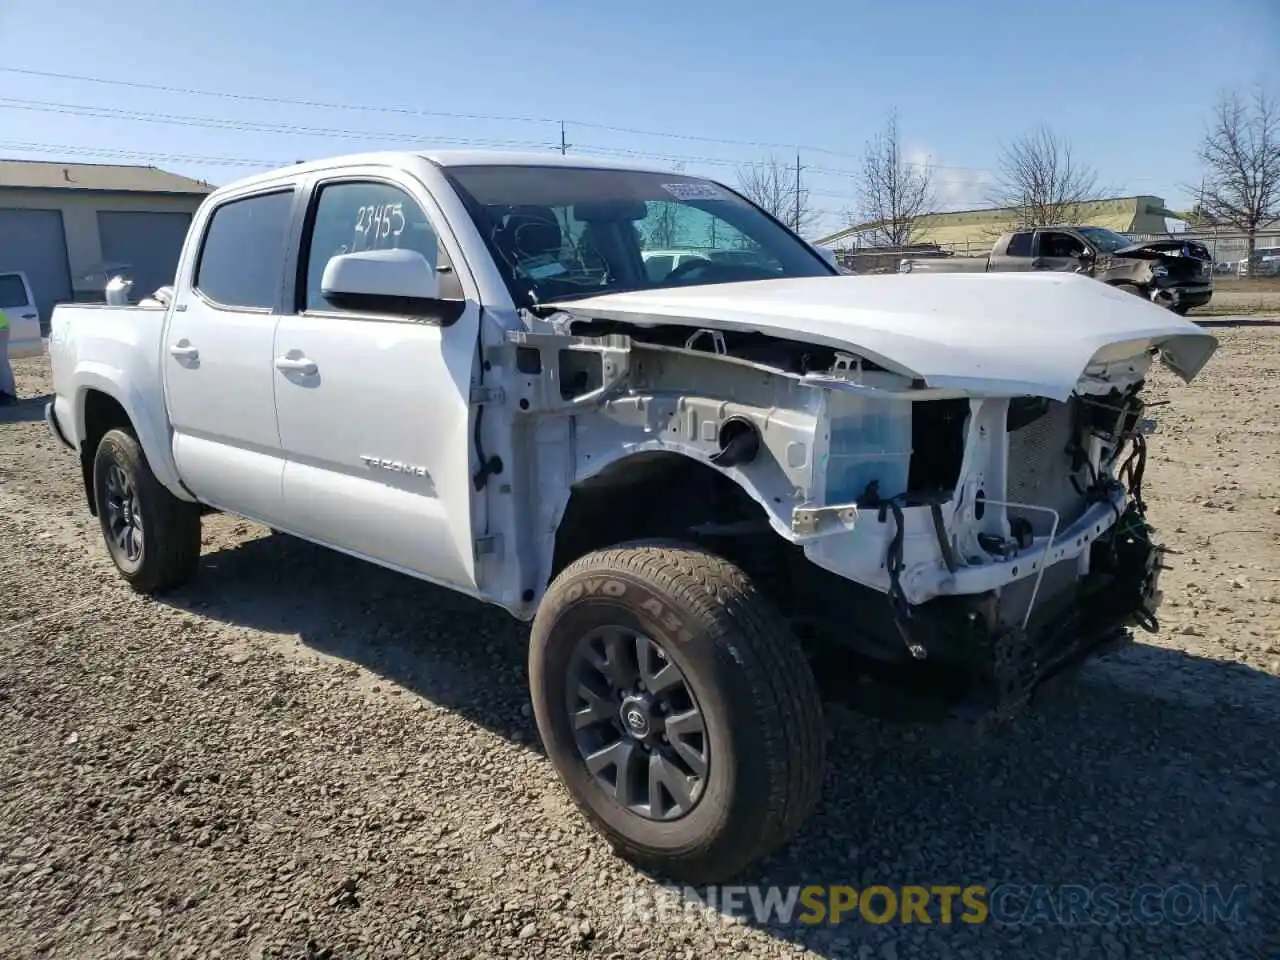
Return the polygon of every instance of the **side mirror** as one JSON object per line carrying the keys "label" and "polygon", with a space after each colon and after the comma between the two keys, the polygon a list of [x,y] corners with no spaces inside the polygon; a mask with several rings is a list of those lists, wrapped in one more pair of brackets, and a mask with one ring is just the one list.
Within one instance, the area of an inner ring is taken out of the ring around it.
{"label": "side mirror", "polygon": [[321,281],[321,292],[327,298],[339,299],[350,298],[370,301],[432,301],[440,298],[440,285],[436,267],[417,251],[404,249],[387,249],[336,255],[327,262]]}

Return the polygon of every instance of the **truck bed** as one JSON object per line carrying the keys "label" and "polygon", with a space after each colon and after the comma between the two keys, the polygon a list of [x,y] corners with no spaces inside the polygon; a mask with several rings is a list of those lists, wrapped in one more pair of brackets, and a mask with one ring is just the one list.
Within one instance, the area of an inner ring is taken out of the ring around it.
{"label": "truck bed", "polygon": [[900,263],[899,272],[906,273],[979,273],[986,272],[988,268],[989,256],[982,256],[906,258]]}
{"label": "truck bed", "polygon": [[[161,306],[95,304],[63,304],[56,306],[51,319],[49,341],[50,349],[73,349],[101,363],[121,348],[137,350],[146,355],[154,367],[167,310]],[[129,357],[133,358],[137,355],[130,352]]]}
{"label": "truck bed", "polygon": [[[163,423],[164,407],[160,365],[161,342],[167,311],[159,306],[116,306],[104,304],[66,304],[56,306],[51,319],[48,349],[53,367],[60,425],[68,432],[67,439],[78,446],[77,434],[82,425],[75,393],[100,371],[114,379],[118,385],[144,400],[148,418]],[[88,373],[77,384],[72,381],[79,370]]]}

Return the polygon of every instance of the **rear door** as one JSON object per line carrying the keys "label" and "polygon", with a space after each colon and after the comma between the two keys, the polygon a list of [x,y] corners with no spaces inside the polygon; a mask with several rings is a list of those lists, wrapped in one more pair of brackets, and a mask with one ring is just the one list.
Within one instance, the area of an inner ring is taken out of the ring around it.
{"label": "rear door", "polygon": [[[301,240],[293,306],[281,319],[275,334],[275,394],[281,446],[285,459],[282,528],[313,540],[442,583],[473,590],[476,586],[472,517],[484,504],[472,485],[472,429],[470,391],[477,349],[479,303],[476,291],[465,292],[455,264],[462,255],[427,190],[409,175],[380,168],[344,171],[316,182]],[[448,310],[433,316],[410,316],[379,312],[376,304],[340,307],[324,298],[319,283],[330,257],[343,253],[392,248],[417,250],[436,268]]]}
{"label": "rear door", "polygon": [[1027,230],[1013,233],[1006,248],[1002,251],[994,251],[989,262],[989,269],[994,272],[1024,272],[1032,269],[1034,232]]}
{"label": "rear door", "polygon": [[38,310],[26,275],[20,272],[0,273],[0,310],[8,321],[8,353],[12,358],[39,354],[43,348]]}
{"label": "rear door", "polygon": [[281,303],[285,261],[295,216],[295,188],[287,184],[238,195],[221,202],[196,228],[202,230],[199,248],[184,255],[195,263],[184,263],[161,353],[175,459],[183,482],[203,501],[274,525],[280,509],[283,467],[275,416],[273,341]]}

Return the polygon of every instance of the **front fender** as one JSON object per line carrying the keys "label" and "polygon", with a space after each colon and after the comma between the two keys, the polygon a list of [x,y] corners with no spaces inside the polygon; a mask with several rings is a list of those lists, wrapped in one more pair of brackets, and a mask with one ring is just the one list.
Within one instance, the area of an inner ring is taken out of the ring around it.
{"label": "front fender", "polygon": [[[557,549],[573,496],[585,486],[604,479],[601,475],[611,472],[618,474],[618,498],[633,495],[627,488],[627,465],[654,454],[681,458],[726,478],[762,509],[771,529],[788,542],[797,543],[801,539],[791,528],[791,517],[799,493],[809,484],[792,482],[787,470],[802,474],[809,466],[790,468],[763,451],[753,463],[726,467],[711,461],[715,446],[705,449],[692,442],[671,437],[634,438],[629,442],[616,442],[616,433],[629,429],[603,416],[586,416],[578,430],[563,420],[540,425],[542,434],[537,445],[542,450],[571,451],[570,456],[540,456],[537,463],[536,524],[535,546],[538,570],[529,610],[533,611],[557,565]],[[675,499],[690,494],[688,490],[663,490],[659,496]],[[595,542],[591,547],[604,546],[605,542]],[[588,539],[601,532],[593,530]]]}

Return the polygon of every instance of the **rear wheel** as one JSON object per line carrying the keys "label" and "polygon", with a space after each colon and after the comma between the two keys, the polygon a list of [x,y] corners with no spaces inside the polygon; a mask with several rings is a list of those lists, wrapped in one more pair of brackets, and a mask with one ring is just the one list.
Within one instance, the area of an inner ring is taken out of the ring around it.
{"label": "rear wheel", "polygon": [[779,614],[740,569],[722,558],[695,547],[668,543],[632,543],[590,554],[568,567],[553,583],[535,619],[530,655],[530,676],[535,716],[547,752],[578,805],[621,855],[643,867],[689,882],[715,882],[735,875],[788,840],[813,809],[821,787],[824,733],[815,681],[798,643]]}
{"label": "rear wheel", "polygon": [[95,504],[107,549],[118,570],[134,589],[144,593],[158,592],[182,584],[195,573],[200,554],[200,509],[198,505],[179,500],[161,485],[152,472],[135,436],[127,430],[113,428],[104,435],[95,453],[93,475]]}

